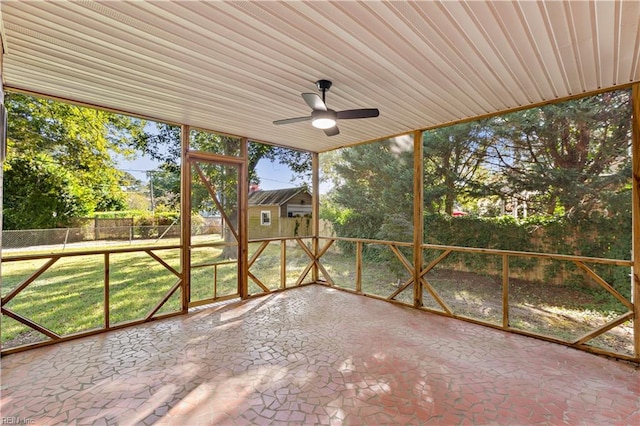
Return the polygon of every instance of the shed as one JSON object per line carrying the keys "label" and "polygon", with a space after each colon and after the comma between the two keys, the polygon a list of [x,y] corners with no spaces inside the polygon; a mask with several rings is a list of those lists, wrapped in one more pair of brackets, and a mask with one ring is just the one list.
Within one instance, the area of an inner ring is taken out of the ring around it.
{"label": "shed", "polygon": [[300,218],[310,218],[312,211],[312,195],[303,187],[271,190],[258,190],[250,193],[248,199],[248,214],[249,236],[256,237],[295,236],[308,233],[303,231],[311,226]]}

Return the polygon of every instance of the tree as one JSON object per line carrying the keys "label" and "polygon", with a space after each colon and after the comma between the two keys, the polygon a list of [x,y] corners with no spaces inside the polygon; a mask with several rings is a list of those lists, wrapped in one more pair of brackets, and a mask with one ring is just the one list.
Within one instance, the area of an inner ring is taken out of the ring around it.
{"label": "tree", "polygon": [[[128,141],[128,146],[132,151],[136,151],[148,156],[154,160],[160,162],[160,169],[169,173],[173,173],[179,177],[180,173],[181,149],[181,127],[160,122],[149,123],[144,127],[144,131],[137,133],[134,138]],[[178,184],[177,189],[178,194],[180,188]]]}
{"label": "tree", "polygon": [[38,229],[60,227],[69,225],[72,218],[84,216],[88,214],[86,207],[89,203],[85,199],[91,197],[75,176],[63,167],[52,161],[44,154],[40,153],[33,158],[19,157],[13,157],[5,166],[4,176],[3,213],[3,226],[7,229]]}
{"label": "tree", "polygon": [[[27,159],[54,164],[69,173],[66,183],[77,185],[65,191],[57,191],[60,196],[75,197],[72,203],[80,208],[68,210],[69,214],[91,214],[95,211],[120,210],[126,208],[126,194],[124,189],[130,180],[123,172],[119,171],[113,157],[114,153],[130,158],[141,152],[162,164],[152,175],[155,196],[168,206],[178,209],[180,189],[181,127],[162,123],[150,123],[134,118],[60,102],[13,93],[8,93],[5,100],[10,117],[9,124],[9,153],[5,167],[9,173],[13,163],[19,159]],[[252,142],[249,146],[249,175],[252,181],[259,181],[254,168],[262,157],[288,165],[292,170],[309,175],[311,167],[310,154]],[[192,131],[190,136],[192,149],[212,152],[225,155],[238,156],[240,152],[240,139],[201,131]],[[20,181],[34,183],[39,181],[35,171],[52,168],[18,162],[15,169],[28,174],[21,176]],[[8,223],[23,223],[10,217],[12,211],[20,211],[22,207],[9,204],[22,202],[20,197],[9,197],[5,202],[5,227],[10,230]],[[218,185],[226,192],[223,198],[229,212],[237,211],[231,192],[234,184]],[[195,194],[193,206],[196,211],[211,201],[206,191]],[[216,181],[229,174],[216,174],[212,169],[210,178]],[[38,185],[29,185],[36,199],[40,193]],[[66,216],[58,215],[57,223],[64,224]],[[10,192],[12,188],[5,188],[5,192]],[[53,217],[55,212],[49,211],[49,215]]]}
{"label": "tree", "polygon": [[255,142],[250,142],[248,149],[248,156],[249,162],[248,166],[249,172],[249,181],[253,183],[260,183],[260,180],[255,171],[257,165],[260,160],[264,159],[284,165],[308,181],[311,181],[311,156],[309,152],[300,151],[271,145],[263,144]]}
{"label": "tree", "polygon": [[399,138],[342,149],[339,155],[332,163],[334,186],[328,197],[328,204],[322,211],[331,220],[338,235],[347,237],[410,240],[412,234],[413,166],[412,145],[401,145]]}
{"label": "tree", "polygon": [[180,174],[175,172],[170,168],[164,167],[162,164],[158,169],[147,172],[150,187],[146,189],[152,191],[151,195],[156,208],[160,206],[163,210],[170,211],[174,211],[178,212],[180,209]]}
{"label": "tree", "polygon": [[[158,171],[154,171],[154,185],[163,187],[164,195],[180,193],[180,182],[181,132],[180,127],[157,122],[153,128],[140,134],[131,146],[161,163]],[[250,142],[248,146],[248,171],[249,181],[253,183],[259,183],[259,178],[256,173],[256,166],[261,159],[266,159],[285,165],[295,172],[310,178],[311,170],[311,158],[309,153],[255,142]],[[224,155],[239,156],[241,140],[237,138],[204,131],[192,130],[190,136],[190,149]],[[207,207],[209,203],[207,191],[199,191],[192,202],[193,210],[198,211],[202,207]],[[229,189],[229,185],[218,185],[220,188],[224,186]],[[159,179],[159,185],[155,184]]]}
{"label": "tree", "polygon": [[604,193],[614,193],[630,179],[631,110],[629,90],[621,90],[512,113],[493,120],[492,131],[495,139],[492,153],[498,164],[504,171],[506,183],[513,195],[525,192],[534,192],[546,205],[546,213],[553,213],[559,205],[564,211],[573,215],[584,215],[599,207]]}
{"label": "tree", "polygon": [[[124,208],[126,196],[121,187],[122,173],[116,169],[111,153],[118,152],[128,155],[128,141],[143,131],[144,122],[128,117],[89,108],[9,92],[4,99],[9,115],[7,160],[5,164],[5,172],[10,176],[5,184],[5,193],[10,194],[4,201],[5,212],[3,218],[6,229],[19,225],[30,228],[37,225],[27,223],[21,218],[12,217],[13,212],[24,211],[23,198],[11,196],[12,191],[19,194],[23,188],[13,186],[19,184],[30,189],[30,197],[51,200],[59,196],[58,202],[43,203],[38,209],[56,209],[40,212],[44,216],[56,217],[56,223],[63,225],[74,215],[86,215],[98,210],[116,210]],[[55,187],[64,183],[70,187],[53,190],[48,185],[40,185],[44,171],[50,180],[56,175]],[[71,209],[58,209],[62,205],[75,206]],[[20,177],[14,176],[17,172],[23,173]],[[44,226],[45,220],[36,226]]]}
{"label": "tree", "polygon": [[424,132],[423,137],[423,143],[425,170],[424,180],[426,210],[432,212],[443,212],[450,216],[453,212],[454,205],[461,195],[478,195],[486,193],[486,186],[480,179],[491,140],[486,129],[486,120],[455,125]]}

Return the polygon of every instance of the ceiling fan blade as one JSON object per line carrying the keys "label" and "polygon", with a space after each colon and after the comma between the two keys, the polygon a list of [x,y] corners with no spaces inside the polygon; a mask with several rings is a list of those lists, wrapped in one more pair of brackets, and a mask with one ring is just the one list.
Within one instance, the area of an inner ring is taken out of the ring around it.
{"label": "ceiling fan blade", "polygon": [[317,94],[313,93],[302,93],[302,96],[306,103],[314,110],[319,110],[326,111],[327,108],[321,97]]}
{"label": "ceiling fan blade", "polygon": [[288,124],[305,121],[311,120],[311,116],[304,116],[306,117],[301,117],[285,119],[273,121],[273,124],[277,125]]}
{"label": "ceiling fan blade", "polygon": [[324,131],[327,136],[334,136],[339,134],[340,133],[338,128],[337,125],[335,126],[324,130]]}
{"label": "ceiling fan blade", "polygon": [[337,113],[337,119],[353,119],[368,118],[379,117],[379,110],[375,108],[370,109],[358,109],[338,111]]}

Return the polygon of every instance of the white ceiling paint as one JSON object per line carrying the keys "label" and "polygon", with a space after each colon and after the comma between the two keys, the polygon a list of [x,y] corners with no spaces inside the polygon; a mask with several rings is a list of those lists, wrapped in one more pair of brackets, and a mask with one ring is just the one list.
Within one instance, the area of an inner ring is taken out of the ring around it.
{"label": "white ceiling paint", "polygon": [[[3,1],[1,7],[4,52],[3,77],[6,87],[30,91],[145,116],[317,152],[468,118],[640,81],[640,1],[394,1],[235,1]],[[340,121],[341,135],[329,138],[306,122],[275,127],[271,121],[310,114],[299,93],[316,91],[314,82],[322,77],[335,82],[326,99],[331,109],[380,108],[380,118]]]}

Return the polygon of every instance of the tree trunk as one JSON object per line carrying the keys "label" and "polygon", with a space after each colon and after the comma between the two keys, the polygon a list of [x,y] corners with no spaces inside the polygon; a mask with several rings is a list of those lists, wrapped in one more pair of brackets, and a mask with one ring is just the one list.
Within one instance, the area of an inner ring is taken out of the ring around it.
{"label": "tree trunk", "polygon": [[238,211],[233,211],[229,217],[231,223],[226,225],[223,221],[222,235],[223,233],[223,239],[226,244],[235,244],[233,245],[225,245],[221,254],[221,258],[235,260],[238,258],[238,242],[235,237],[230,228],[231,226],[237,233]]}

